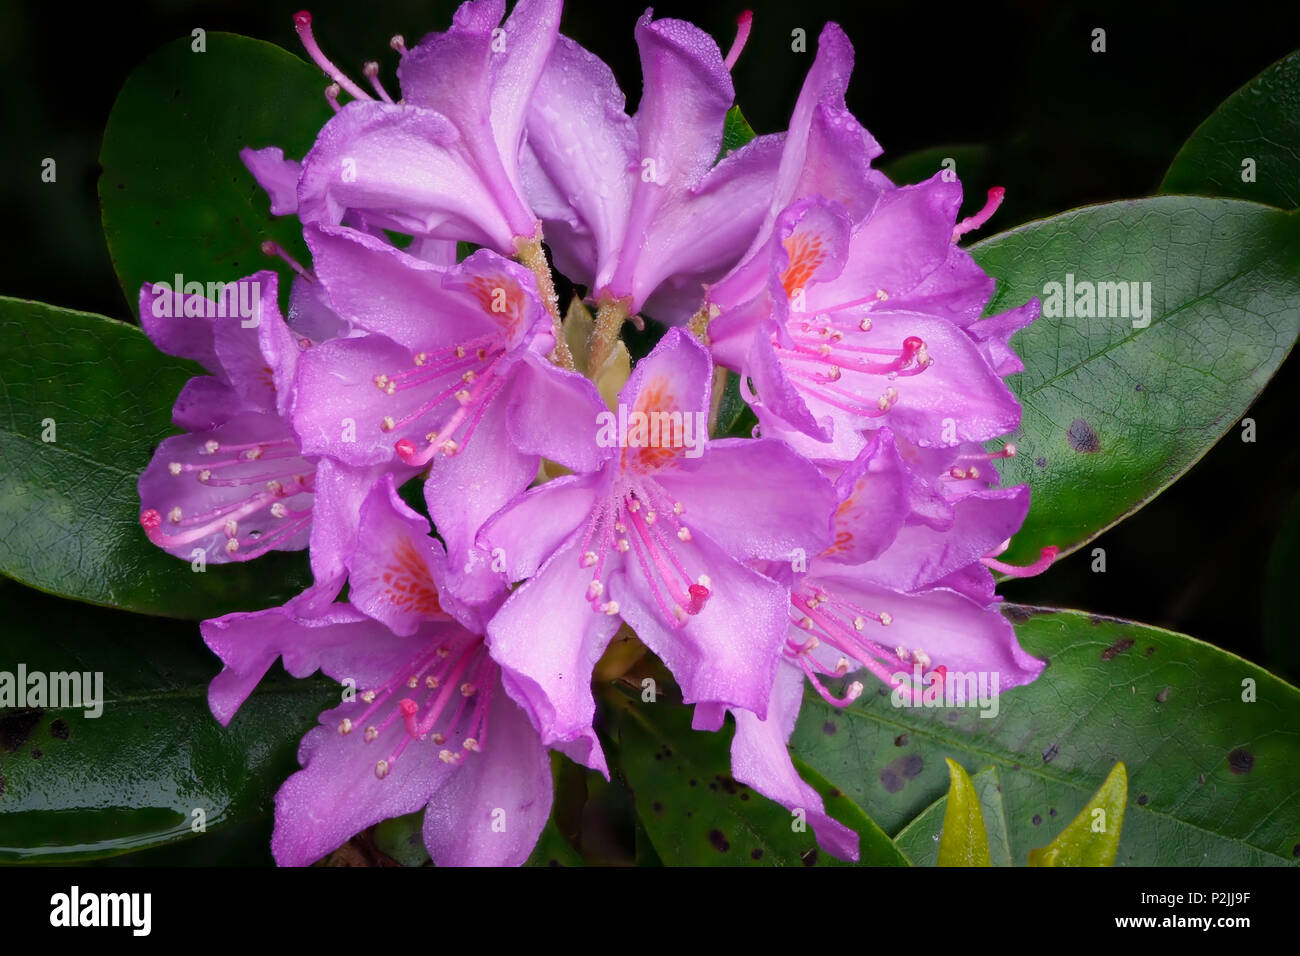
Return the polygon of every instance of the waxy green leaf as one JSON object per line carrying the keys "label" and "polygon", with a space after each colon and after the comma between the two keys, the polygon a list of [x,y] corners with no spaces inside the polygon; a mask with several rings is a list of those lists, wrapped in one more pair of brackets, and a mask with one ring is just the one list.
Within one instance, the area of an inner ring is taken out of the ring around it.
{"label": "waxy green leaf", "polygon": [[1289,210],[1300,207],[1300,51],[1296,51],[1269,67],[1233,94],[1200,125],[1177,154],[1160,187],[1161,194],[1183,193],[1238,198],[1263,203]]}
{"label": "waxy green leaf", "polygon": [[188,36],[161,47],[132,72],[109,115],[100,159],[103,170],[99,185],[104,228],[113,263],[128,303],[134,312],[144,282],[174,282],[175,275],[203,283],[234,280],[268,267],[281,271],[281,290],[287,290],[293,273],[282,260],[265,256],[260,247],[265,240],[275,241],[305,263],[307,254],[297,217],[272,217],[268,198],[238,158],[242,148],[281,147],[288,158],[301,160],[331,112],[323,94],[326,83],[319,69],[271,43],[226,33],[208,32],[205,52],[194,52]]}
{"label": "waxy green leaf", "polygon": [[[971,253],[999,283],[989,313],[1017,306],[1036,296],[1045,303],[1044,315],[1011,340],[1027,369],[1007,381],[1023,405],[1022,425],[1007,439],[1017,445],[1018,456],[1000,465],[1004,485],[1029,484],[1033,491],[1029,515],[1004,558],[1014,564],[1032,562],[1048,544],[1068,553],[1142,506],[1198,461],[1249,407],[1291,349],[1300,330],[1300,215],[1235,200],[1164,197],[1087,207],[1017,228],[975,245]],[[1127,310],[1117,288],[1098,293],[1099,283],[1123,283]],[[1049,297],[1060,305],[1060,315],[1048,314]]]}
{"label": "waxy green leaf", "polygon": [[[339,685],[322,678],[294,681],[282,673],[266,679],[225,729],[211,716],[207,703],[207,685],[220,669],[220,662],[203,646],[194,624],[147,618],[60,601],[0,579],[0,614],[6,622],[2,670],[16,681],[20,665],[28,678],[22,700],[0,710],[0,861],[43,863],[99,858],[183,840],[198,840],[226,825],[269,817],[278,786],[298,768],[296,753],[300,737],[317,723],[317,714],[339,700]],[[45,698],[37,700],[34,673],[44,676]],[[0,673],[0,696],[5,692],[5,675]]]}

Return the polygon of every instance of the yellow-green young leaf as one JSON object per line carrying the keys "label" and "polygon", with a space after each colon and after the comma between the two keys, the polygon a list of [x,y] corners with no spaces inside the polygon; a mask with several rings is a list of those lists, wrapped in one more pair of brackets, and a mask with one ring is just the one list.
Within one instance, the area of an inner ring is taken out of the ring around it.
{"label": "yellow-green young leaf", "polygon": [[939,848],[937,865],[943,867],[991,867],[988,837],[978,795],[967,772],[951,758],[946,758],[950,779],[950,786]]}
{"label": "yellow-green young leaf", "polygon": [[1127,772],[1123,762],[1117,762],[1099,790],[1072,822],[1049,845],[1029,852],[1029,866],[1063,866],[1084,867],[1113,865],[1118,847],[1127,797]]}

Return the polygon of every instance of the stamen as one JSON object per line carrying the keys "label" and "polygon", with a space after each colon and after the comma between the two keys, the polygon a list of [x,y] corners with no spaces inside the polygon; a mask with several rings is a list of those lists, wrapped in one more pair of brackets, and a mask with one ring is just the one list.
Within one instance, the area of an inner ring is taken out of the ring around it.
{"label": "stamen", "polygon": [[996,211],[1003,201],[1005,194],[1005,187],[997,186],[988,190],[988,196],[985,206],[978,212],[955,225],[952,234],[952,241],[955,242],[963,235],[982,226]]}
{"label": "stamen", "polygon": [[728,71],[732,70],[744,48],[752,27],[753,14],[752,10],[745,10],[737,17],[737,32],[732,45],[724,60],[724,65]]}
{"label": "stamen", "polygon": [[355,98],[361,100],[372,100],[373,98],[342,73],[323,53],[315,40],[312,28],[312,19],[309,11],[303,10],[294,15],[295,28],[305,49],[314,62],[337,84]]}
{"label": "stamen", "polygon": [[387,103],[394,103],[391,97],[383,86],[379,78],[379,64],[374,61],[368,61],[363,66],[363,72],[372,87],[383,101]]}
{"label": "stamen", "polygon": [[281,246],[272,240],[266,240],[261,245],[261,250],[265,255],[279,257],[285,262],[299,275],[308,281],[315,282],[316,278],[314,274],[303,266]]}
{"label": "stamen", "polygon": [[1011,577],[1021,578],[1034,576],[1047,570],[1051,565],[1059,552],[1059,547],[1053,545],[1042,547],[1040,558],[1031,564],[1023,567],[1014,566],[991,557],[980,557],[980,562],[990,569]]}

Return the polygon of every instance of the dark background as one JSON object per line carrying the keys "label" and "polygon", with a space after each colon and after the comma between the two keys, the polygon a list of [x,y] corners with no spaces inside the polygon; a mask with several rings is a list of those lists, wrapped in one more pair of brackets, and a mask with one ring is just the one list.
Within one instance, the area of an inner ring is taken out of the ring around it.
{"label": "dark background", "polygon": [[[938,145],[986,144],[988,160],[974,171],[959,168],[973,197],[996,183],[1008,187],[1008,200],[983,235],[1078,205],[1153,193],[1180,144],[1221,101],[1265,67],[1300,45],[1300,5],[1137,3],[1070,5],[1026,2],[872,4],[823,0],[783,4],[759,0],[749,44],[735,71],[738,102],[759,133],[782,129],[824,20],[838,20],[855,43],[858,61],[848,104],[886,148],[885,160]],[[111,266],[100,228],[96,191],[100,138],[115,96],[131,69],[158,46],[197,27],[248,34],[300,51],[291,21],[298,2],[154,2],[74,5],[7,0],[0,15],[3,103],[0,107],[0,210],[7,233],[0,268],[0,293],[130,319]],[[1264,581],[1300,582],[1296,548],[1268,563],[1281,530],[1297,535],[1300,456],[1294,445],[1298,372],[1292,360],[1249,413],[1257,421],[1257,443],[1243,444],[1236,427],[1184,479],[1133,518],[1095,542],[1107,551],[1107,574],[1090,573],[1089,546],[1038,579],[1008,583],[1002,590],[1008,599],[1070,606],[1162,625],[1211,641],[1295,679],[1300,665],[1285,607],[1274,610],[1265,627]],[[428,30],[445,28],[454,3],[329,1],[312,5],[317,37],[328,54],[360,82],[360,63],[377,58],[394,90],[389,36],[401,32],[412,43]],[[605,58],[635,103],[640,80],[632,29],[642,3],[571,0],[565,12],[564,31]],[[655,15],[685,17],[713,33],[726,51],[741,4],[662,3]],[[40,161],[48,155],[58,159],[58,186],[39,183]],[[809,54],[791,53],[791,30],[807,30]],[[1107,30],[1107,53],[1089,51],[1094,27]]]}

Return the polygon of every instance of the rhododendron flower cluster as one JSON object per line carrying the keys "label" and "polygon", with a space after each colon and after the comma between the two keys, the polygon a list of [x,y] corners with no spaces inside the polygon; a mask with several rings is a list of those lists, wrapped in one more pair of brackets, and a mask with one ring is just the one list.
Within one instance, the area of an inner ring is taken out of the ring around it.
{"label": "rhododendron flower cluster", "polygon": [[[1037,316],[1037,302],[983,318],[994,284],[957,241],[996,210],[1000,189],[977,216],[958,222],[962,186],[951,176],[898,187],[871,165],[882,149],[844,104],[854,51],[840,28],[827,24],[787,128],[718,157],[735,95],[730,73],[752,25],[746,13],[728,54],[695,25],[646,13],[634,26],[644,84],[634,113],[605,63],[560,33],[560,0],[469,0],[446,29],[410,46],[396,37],[398,98],[367,63],[362,86],[326,59],[305,12],[294,21],[307,52],[332,82],[325,93],[336,112],[301,159],[255,142],[242,155],[278,215],[297,216],[312,262],[296,268],[287,320],[280,312],[275,272],[257,272],[232,291],[258,303],[256,323],[152,283],[141,290],[141,319],[157,347],[206,367],[178,396],[173,420],[185,433],[163,441],[140,481],[141,525],[152,542],[183,560],[248,561],[272,550],[309,549],[315,584],[287,605],[205,621],[203,637],[225,666],[210,686],[211,711],[226,724],[277,659],[296,677],[321,670],[348,689],[301,743],[301,768],[278,793],[273,851],[280,864],[309,865],[375,822],[424,808],[424,838],[436,864],[522,864],[551,812],[550,749],[608,775],[591,680],[616,631],[627,627],[671,672],[700,732],[718,731],[732,713],[734,777],[808,817],[826,851],[855,860],[857,835],[829,817],[785,749],[807,684],[834,706],[849,706],[871,681],[916,697],[954,672],[991,672],[994,694],[1034,680],[1044,665],[1024,652],[997,607],[993,573],[1034,574],[1054,558],[1020,570],[997,560],[1027,514],[1028,488],[1000,488],[997,462],[1016,453],[1000,440],[1018,426],[1020,407],[1003,379],[1022,369],[1008,339]],[[759,419],[752,437],[707,434],[729,375]],[[620,329],[626,319],[662,330],[657,345],[611,388]],[[576,319],[562,320],[546,252],[595,313],[588,339],[570,347]]]}

